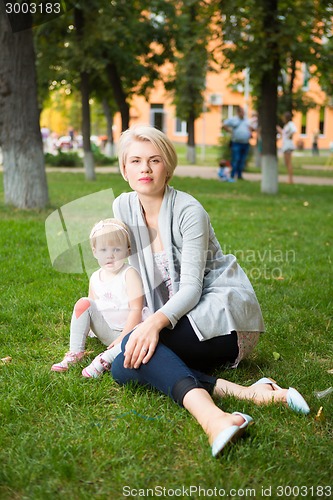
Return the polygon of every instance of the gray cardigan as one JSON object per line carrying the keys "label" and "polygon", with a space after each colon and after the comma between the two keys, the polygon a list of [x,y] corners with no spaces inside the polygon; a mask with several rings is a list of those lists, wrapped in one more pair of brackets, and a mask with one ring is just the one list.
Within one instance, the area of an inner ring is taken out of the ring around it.
{"label": "gray cardigan", "polygon": [[141,205],[136,192],[124,193],[115,199],[113,206],[114,215],[128,225],[131,233],[131,253],[130,262],[141,274],[148,307],[154,312],[158,310],[166,315],[173,329],[182,316],[187,315],[199,339],[204,340],[229,333],[233,330],[259,332],[265,331],[260,307],[251,283],[233,255],[224,255],[212,228],[208,214],[197,200],[190,195],[167,186],[159,214],[159,230],[168,259],[173,291],[173,296],[164,304],[159,288],[160,282],[155,274],[149,236]]}

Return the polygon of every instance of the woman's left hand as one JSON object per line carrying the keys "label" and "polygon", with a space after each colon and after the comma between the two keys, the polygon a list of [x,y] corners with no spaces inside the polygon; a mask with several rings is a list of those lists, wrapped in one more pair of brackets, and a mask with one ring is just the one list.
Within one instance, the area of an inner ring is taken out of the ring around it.
{"label": "woman's left hand", "polygon": [[169,321],[164,314],[157,312],[136,327],[131,334],[127,342],[124,355],[124,368],[132,368],[136,369],[140,367],[141,363],[146,364],[150,360],[154,353],[159,340],[159,334],[163,327],[168,325]]}

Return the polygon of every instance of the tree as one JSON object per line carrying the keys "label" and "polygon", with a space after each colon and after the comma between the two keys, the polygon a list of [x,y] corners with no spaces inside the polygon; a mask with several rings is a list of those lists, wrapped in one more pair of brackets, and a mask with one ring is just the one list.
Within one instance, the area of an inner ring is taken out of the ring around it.
{"label": "tree", "polygon": [[174,93],[174,101],[179,119],[186,121],[187,125],[188,140],[187,147],[187,159],[191,164],[196,164],[195,139],[195,120],[202,114],[204,101],[203,93],[206,85],[206,74],[208,70],[210,56],[208,52],[208,40],[212,33],[212,6],[209,2],[193,0],[185,0],[178,3],[177,29],[175,33],[176,45],[176,51],[174,75],[165,84],[166,88]]}
{"label": "tree", "polygon": [[222,48],[224,59],[224,66],[238,74],[246,68],[250,75],[250,80],[253,94],[257,97],[257,103],[262,143],[262,192],[276,193],[278,188],[277,157],[276,148],[277,97],[278,81],[280,62],[278,34],[279,30],[279,19],[277,7],[278,0],[249,0],[242,2],[238,0],[232,2],[227,0],[220,2],[222,16],[221,20],[222,42]]}
{"label": "tree", "polygon": [[276,144],[276,133],[278,101],[278,94],[277,89],[280,64],[277,35],[279,25],[278,21],[277,0],[261,0],[263,9],[262,27],[266,45],[265,50],[271,54],[271,62],[270,66],[263,69],[258,80],[258,111],[260,128],[260,132],[262,143],[262,175],[261,188],[262,192],[270,194],[276,194],[278,190],[278,166]]}
{"label": "tree", "polygon": [[44,157],[39,122],[39,115],[37,95],[37,86],[35,66],[35,57],[32,30],[27,29],[13,33],[0,3],[0,144],[3,154],[5,203],[24,209],[45,207],[48,202],[48,191],[44,163]]}
{"label": "tree", "polygon": [[[93,155],[91,147],[91,140],[90,142],[91,130],[90,105],[89,99],[90,97],[90,67],[86,68],[82,62],[79,66],[79,85],[81,94],[82,116],[82,133],[84,157],[84,164],[85,176],[87,180],[95,180],[96,178]],[[74,8],[74,19],[76,31],[77,43],[78,46],[83,48],[83,59],[85,56],[85,31],[87,22],[86,21],[86,13],[78,6]]]}
{"label": "tree", "polygon": [[[86,22],[86,11],[78,3],[74,8],[60,17],[38,27],[35,33],[35,42],[37,54],[37,67],[39,86],[40,106],[42,107],[47,99],[50,88],[55,89],[65,88],[67,93],[71,94],[78,90],[80,96],[81,104],[81,126],[83,142],[85,178],[92,181],[96,178],[90,139],[91,134],[90,111],[90,105],[89,101],[91,90],[90,79],[91,65],[90,48],[89,44],[90,24]],[[94,15],[95,2],[91,2],[91,15]]]}
{"label": "tree", "polygon": [[[162,0],[142,0],[138,2],[134,0],[128,1],[119,0],[112,2],[112,9],[108,6],[104,6],[100,12],[101,14],[96,21],[96,27],[99,33],[98,56],[99,60],[105,61],[105,70],[113,92],[114,99],[121,115],[122,125],[122,130],[126,130],[130,124],[130,110],[131,98],[133,94],[142,95],[148,98],[150,91],[153,87],[156,80],[160,78],[160,68],[167,60],[171,60],[173,56],[172,49],[172,32],[170,28],[174,19],[174,8],[172,3]],[[167,22],[171,19],[171,25]]]}
{"label": "tree", "polygon": [[[64,81],[66,85],[70,84],[74,88],[79,88],[85,92],[86,119],[84,123],[88,120],[87,96],[93,94],[101,101],[110,104],[104,109],[120,110],[123,131],[128,128],[130,120],[130,101],[133,94],[148,96],[150,90],[159,76],[159,68],[172,54],[170,47],[170,30],[165,20],[173,11],[173,5],[163,0],[141,1],[115,0],[111,2],[104,0],[92,0],[89,4],[85,2],[78,4],[74,12],[81,11],[74,18],[70,15],[61,17],[52,27],[45,25],[40,29],[37,37],[39,73],[44,80],[60,82]],[[93,23],[83,21],[94,17]],[[108,91],[105,90],[107,79]]]}
{"label": "tree", "polygon": [[236,73],[247,67],[250,71],[253,93],[258,99],[259,121],[262,133],[263,163],[262,192],[276,193],[278,189],[277,185],[276,134],[278,89],[284,90],[284,109],[295,109],[295,95],[299,96],[295,84],[296,69],[300,62],[306,63],[312,74],[318,72],[321,66],[321,55],[323,51],[323,39],[331,33],[332,2],[314,2],[310,0],[296,0],[292,3],[288,0],[223,0],[219,2],[222,15],[221,28],[224,40],[233,43],[223,46],[223,53],[226,59],[226,64],[232,64]]}
{"label": "tree", "polygon": [[114,111],[109,99],[108,100],[106,96],[102,98],[102,103],[103,109],[107,124],[107,139],[105,147],[104,154],[109,157],[114,157],[115,155],[114,143],[113,128],[113,123]]}

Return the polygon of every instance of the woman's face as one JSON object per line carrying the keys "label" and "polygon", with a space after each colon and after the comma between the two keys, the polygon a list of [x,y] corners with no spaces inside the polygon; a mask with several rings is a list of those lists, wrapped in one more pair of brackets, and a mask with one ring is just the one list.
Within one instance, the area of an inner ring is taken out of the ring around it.
{"label": "woman's face", "polygon": [[158,149],[153,144],[148,141],[134,141],[128,149],[124,168],[124,174],[129,183],[130,187],[140,195],[156,197],[163,197],[168,175],[166,167],[162,157]]}

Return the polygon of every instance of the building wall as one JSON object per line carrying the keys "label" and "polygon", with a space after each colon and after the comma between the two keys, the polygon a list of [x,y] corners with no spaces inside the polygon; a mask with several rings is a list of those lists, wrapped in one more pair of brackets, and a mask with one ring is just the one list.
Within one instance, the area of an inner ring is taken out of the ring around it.
{"label": "building wall", "polygon": [[[223,118],[234,114],[236,105],[243,105],[250,117],[253,110],[247,84],[230,87],[232,77],[228,71],[222,71],[218,73],[208,73],[206,80],[205,103],[201,117],[196,120],[195,129],[197,146],[217,145],[220,137]],[[297,132],[294,137],[296,145],[301,141],[305,149],[311,149],[314,132],[321,129],[318,143],[320,149],[329,149],[333,139],[333,103],[325,105],[326,97],[315,78],[304,82],[304,68],[300,66],[296,85],[303,87],[306,83],[307,92],[317,104],[316,108],[309,110],[305,116],[298,112],[294,113],[293,119],[297,128]],[[176,143],[187,143],[185,124],[177,123],[176,110],[172,103],[172,96],[164,90],[163,84],[159,82],[151,93],[149,103],[142,97],[134,96],[131,107],[131,125],[135,123],[148,123],[163,129],[170,139]],[[115,116],[115,139],[117,140],[121,128],[120,116]],[[280,141],[277,137],[277,145],[280,146]]]}

